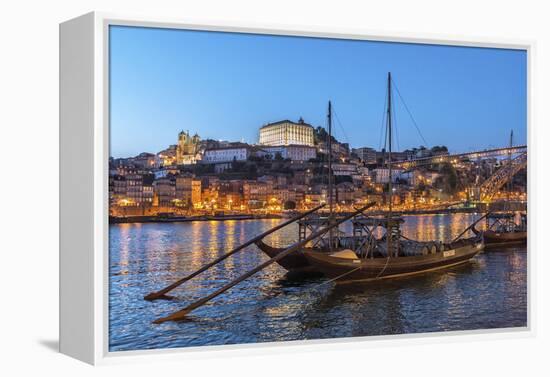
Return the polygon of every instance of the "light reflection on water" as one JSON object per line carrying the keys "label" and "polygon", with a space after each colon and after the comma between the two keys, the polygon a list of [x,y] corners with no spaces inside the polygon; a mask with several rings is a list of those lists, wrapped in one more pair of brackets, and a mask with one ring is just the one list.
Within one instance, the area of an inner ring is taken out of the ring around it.
{"label": "light reflection on water", "polygon": [[[297,279],[285,276],[286,271],[275,263],[192,313],[189,321],[151,325],[152,320],[170,313],[203,296],[266,260],[265,256],[252,245],[173,291],[179,300],[148,302],[142,299],[144,295],[194,271],[250,238],[278,224],[281,220],[241,221],[110,225],[110,351],[327,338],[357,336],[527,326],[527,255],[525,247],[497,250],[484,253],[467,265],[451,269],[408,278],[359,284],[336,286],[332,284],[319,285],[323,279]],[[405,236],[422,240],[451,240],[479,215],[469,214],[439,215],[406,216],[402,229]],[[286,228],[267,238],[267,242],[276,246],[288,245],[296,240],[297,224]],[[347,223],[343,229],[352,230]]]}

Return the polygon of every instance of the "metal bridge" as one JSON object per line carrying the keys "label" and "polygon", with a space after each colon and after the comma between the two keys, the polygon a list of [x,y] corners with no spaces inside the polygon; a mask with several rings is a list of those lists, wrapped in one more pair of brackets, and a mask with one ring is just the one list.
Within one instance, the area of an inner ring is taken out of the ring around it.
{"label": "metal bridge", "polygon": [[525,155],[527,152],[527,146],[525,145],[499,148],[489,149],[478,151],[457,154],[441,155],[437,155],[428,157],[402,161],[392,163],[393,166],[406,169],[406,170],[413,169],[417,167],[448,162],[459,161],[465,159],[477,159],[501,156],[506,156],[520,153]]}
{"label": "metal bridge", "polygon": [[490,201],[493,197],[514,175],[527,166],[527,153],[525,152],[520,154],[509,162],[500,168],[492,175],[480,185],[480,197],[482,201]]}
{"label": "metal bridge", "polygon": [[492,157],[517,155],[510,159],[509,163],[504,164],[480,185],[478,187],[479,200],[487,202],[492,200],[496,193],[522,169],[526,168],[527,164],[527,145],[516,146],[497,148],[457,154],[441,155],[396,162],[393,163],[394,166],[410,171],[418,167],[449,162],[457,162],[466,159],[473,159],[475,160]]}

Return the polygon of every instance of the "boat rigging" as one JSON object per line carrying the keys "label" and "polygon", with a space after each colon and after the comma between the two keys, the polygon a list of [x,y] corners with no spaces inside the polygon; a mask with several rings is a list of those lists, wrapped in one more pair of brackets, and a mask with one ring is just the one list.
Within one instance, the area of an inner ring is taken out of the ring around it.
{"label": "boat rigging", "polygon": [[[388,146],[386,163],[388,171],[388,211],[385,217],[370,217],[364,216],[353,220],[355,241],[361,240],[361,247],[355,250],[346,250],[330,253],[325,253],[313,250],[305,250],[304,255],[311,264],[332,279],[343,277],[337,282],[365,280],[396,277],[421,273],[437,269],[445,268],[467,262],[483,250],[483,239],[479,235],[469,238],[462,238],[476,223],[472,224],[456,238],[448,243],[436,241],[423,242],[410,239],[401,234],[400,226],[404,222],[404,218],[393,216],[392,157],[392,74],[388,72],[387,87],[387,100],[386,133]],[[377,229],[383,229],[386,233],[380,238],[376,238]]]}

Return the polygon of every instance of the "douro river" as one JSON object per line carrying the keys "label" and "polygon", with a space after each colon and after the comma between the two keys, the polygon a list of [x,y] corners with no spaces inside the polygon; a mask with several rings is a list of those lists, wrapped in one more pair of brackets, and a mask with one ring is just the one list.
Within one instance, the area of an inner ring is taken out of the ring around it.
{"label": "douro river", "polygon": [[[399,279],[346,285],[324,284],[322,278],[299,279],[287,276],[285,270],[275,263],[192,313],[187,321],[175,323],[151,324],[154,319],[165,316],[204,296],[269,258],[254,246],[243,250],[171,292],[178,300],[147,302],[142,297],[192,272],[254,236],[276,225],[283,220],[249,220],[176,223],[119,224],[110,226],[109,317],[109,347],[111,351],[217,345],[378,335],[521,327],[527,326],[527,252],[525,247],[486,251],[467,264],[455,268]],[[450,240],[481,215],[473,214],[406,216],[402,229],[405,236],[421,240]],[[289,245],[297,239],[297,225],[292,225],[267,238],[266,242],[276,246]]]}

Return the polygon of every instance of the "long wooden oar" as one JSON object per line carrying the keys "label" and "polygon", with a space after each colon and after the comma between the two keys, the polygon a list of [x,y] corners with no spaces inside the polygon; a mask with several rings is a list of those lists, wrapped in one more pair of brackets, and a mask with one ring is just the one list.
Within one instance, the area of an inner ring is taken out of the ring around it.
{"label": "long wooden oar", "polygon": [[229,257],[239,251],[272,233],[296,221],[317,211],[326,205],[324,204],[321,205],[316,207],[311,210],[301,214],[270,229],[253,238],[204,266],[198,270],[183,278],[156,292],[151,293],[145,296],[144,299],[150,301],[158,299],[170,299],[174,298],[165,294],[174,289],[180,285],[196,276]]}
{"label": "long wooden oar", "polygon": [[491,210],[484,215],[478,219],[473,223],[470,225],[462,232],[449,243],[453,243],[455,242],[463,235],[469,230],[472,228],[483,219],[488,216],[491,212]]}
{"label": "long wooden oar", "polygon": [[355,212],[340,219],[336,222],[318,231],[313,233],[302,241],[297,242],[276,256],[263,263],[222,287],[211,294],[164,318],[157,319],[152,323],[159,324],[168,321],[176,321],[184,319],[186,315],[195,309],[202,306],[212,299],[223,293],[234,286],[268,266],[274,263],[302,247],[308,242],[323,235],[330,230],[353,217],[373,205],[375,203],[369,203],[368,205],[360,209]]}

